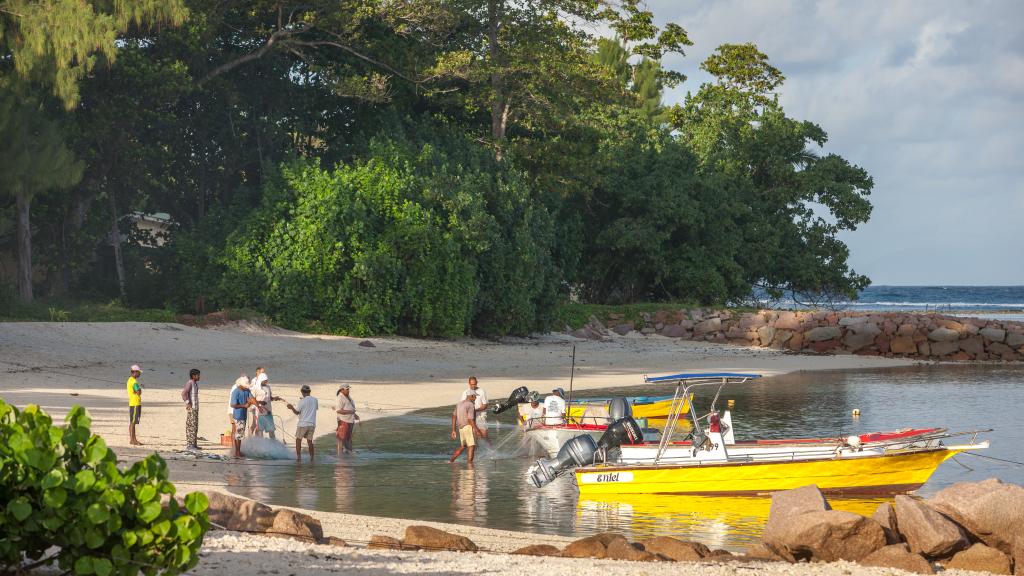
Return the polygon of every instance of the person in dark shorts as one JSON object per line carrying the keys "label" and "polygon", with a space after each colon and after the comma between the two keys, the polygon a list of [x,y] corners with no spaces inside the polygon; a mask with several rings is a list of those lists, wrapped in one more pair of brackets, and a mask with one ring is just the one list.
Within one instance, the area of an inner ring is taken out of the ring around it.
{"label": "person in dark shorts", "polygon": [[139,365],[135,364],[130,367],[130,376],[127,380],[126,386],[129,403],[129,440],[131,445],[143,445],[138,440],[136,434],[136,427],[141,419],[142,405],[141,400],[142,388],[138,381],[141,378],[142,370]]}

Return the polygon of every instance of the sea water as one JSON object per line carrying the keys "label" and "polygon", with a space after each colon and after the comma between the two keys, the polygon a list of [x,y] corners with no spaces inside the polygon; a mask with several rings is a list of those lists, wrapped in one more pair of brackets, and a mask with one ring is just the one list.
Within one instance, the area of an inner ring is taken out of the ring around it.
{"label": "sea water", "polygon": [[[446,463],[454,444],[450,437],[450,406],[370,421],[355,428],[356,456],[335,458],[333,436],[317,440],[317,464],[258,463],[234,468],[227,477],[230,491],[274,504],[369,515],[420,519],[544,533],[580,536],[612,529],[633,538],[661,535],[698,539],[710,546],[740,549],[761,534],[771,501],[766,498],[716,498],[685,496],[613,497],[581,500],[570,476],[539,490],[526,483],[525,472],[534,459],[519,449],[521,436],[510,413],[490,418],[491,448],[482,442],[475,465]],[[835,436],[908,427],[946,427],[953,431],[992,428],[996,431],[978,436],[992,441],[992,446],[981,455],[1023,461],[1024,430],[1019,420],[1024,401],[1024,366],[951,366],[945,365],[861,371],[804,372],[764,379],[725,390],[720,401],[734,400],[733,416],[737,439]],[[919,493],[926,496],[959,481],[977,481],[992,477],[1024,485],[1024,466],[964,454],[943,464]],[[869,515],[884,498],[831,500],[834,507]],[[656,395],[672,391],[657,387],[627,387],[593,392],[594,397],[611,394]],[[623,377],[624,386],[640,377]],[[854,408],[861,410],[859,419],[850,415]]]}
{"label": "sea water", "polygon": [[[1009,320],[1024,321],[1024,286],[879,286],[870,286],[859,293],[857,300],[833,302],[834,307],[850,311],[893,312],[905,311],[920,312],[934,312],[964,316]],[[800,304],[789,298],[773,304],[782,308],[801,308]]]}

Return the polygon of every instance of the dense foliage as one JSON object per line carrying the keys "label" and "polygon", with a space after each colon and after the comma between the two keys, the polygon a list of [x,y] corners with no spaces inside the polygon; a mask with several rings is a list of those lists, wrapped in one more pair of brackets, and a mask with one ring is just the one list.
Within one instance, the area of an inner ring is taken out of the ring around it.
{"label": "dense foliage", "polygon": [[[661,66],[662,57],[692,44],[684,28],[671,23],[659,28],[640,2],[460,0],[454,2],[351,0],[303,5],[185,0],[133,3],[0,0],[0,142],[15,142],[6,154],[33,155],[31,186],[0,179],[0,252],[18,256],[19,277],[3,276],[28,301],[34,292],[198,313],[232,305],[254,308],[292,326],[356,334],[389,333],[436,336],[524,333],[552,325],[554,307],[572,297],[592,304],[674,300],[726,305],[752,294],[851,294],[868,282],[847,266],[848,248],[836,237],[868,220],[872,182],[866,171],[825,150],[827,135],[819,125],[788,117],[777,101],[784,76],[753,44],[722,45],[701,66],[714,78],[671,107],[661,102],[664,90],[686,80],[684,74]],[[595,38],[594,29],[612,30],[615,38]],[[40,127],[34,141],[23,133],[27,125]]]}
{"label": "dense foliage", "polygon": [[[183,510],[174,498],[175,488],[167,479],[167,464],[157,455],[152,455],[126,469],[118,469],[116,457],[100,437],[90,433],[90,419],[83,408],[76,406],[68,413],[64,427],[54,426],[50,417],[33,404],[20,411],[0,400],[0,498],[0,533],[0,571],[15,572],[52,564],[79,575],[179,574],[196,565],[203,538],[210,525],[206,513],[208,502],[202,492],[186,495]],[[164,506],[162,497],[171,497]]]}

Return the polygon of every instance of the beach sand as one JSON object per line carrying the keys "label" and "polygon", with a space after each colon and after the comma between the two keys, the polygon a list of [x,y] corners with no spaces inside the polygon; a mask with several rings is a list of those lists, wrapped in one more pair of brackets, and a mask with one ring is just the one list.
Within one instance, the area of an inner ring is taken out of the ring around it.
{"label": "beach sand", "polygon": [[[217,441],[227,427],[227,398],[231,383],[243,371],[252,376],[257,365],[266,367],[277,395],[296,403],[301,384],[309,384],[321,403],[316,435],[332,434],[335,421],[332,408],[338,383],[352,382],[352,396],[363,419],[396,415],[413,410],[454,404],[465,387],[467,376],[476,375],[492,401],[505,397],[521,384],[533,389],[568,388],[572,347],[576,345],[575,389],[592,389],[642,384],[642,375],[705,371],[747,371],[770,375],[796,371],[873,368],[909,365],[910,361],[856,356],[801,356],[770,350],[677,340],[658,336],[620,336],[603,341],[583,341],[560,334],[489,341],[474,339],[439,341],[393,337],[368,339],[374,347],[359,346],[365,339],[309,335],[245,324],[206,329],[163,323],[0,323],[0,397],[17,406],[36,403],[59,420],[75,403],[86,407],[93,418],[93,427],[122,458],[131,462],[152,450],[166,452],[180,494],[195,490],[221,490],[225,468],[211,465],[207,473],[178,474],[186,465],[175,461],[175,452],[184,448],[184,411],[179,393],[191,367],[202,370],[199,435],[209,440],[199,444],[211,454],[227,454]],[[331,548],[246,534],[215,533],[208,539],[197,574],[260,568],[271,573],[324,572],[343,568],[359,573],[423,572],[442,573],[573,573],[592,568],[610,570],[608,561],[535,558],[508,555],[362,551],[351,548]],[[485,549],[504,552],[532,543],[565,544],[570,538],[407,520],[306,511],[323,521],[325,534],[358,543],[375,533],[401,537],[407,524],[428,524],[468,536]],[[131,363],[143,366],[143,417],[137,433],[145,449],[128,448],[126,380]],[[748,568],[768,573],[883,574],[880,570],[843,564],[804,566],[753,564]],[[624,574],[680,573],[679,566],[619,563]],[[713,568],[694,564],[693,573],[734,573],[736,564]],[[274,411],[293,427],[295,418],[280,404]],[[273,555],[246,554],[256,550],[281,550]]]}

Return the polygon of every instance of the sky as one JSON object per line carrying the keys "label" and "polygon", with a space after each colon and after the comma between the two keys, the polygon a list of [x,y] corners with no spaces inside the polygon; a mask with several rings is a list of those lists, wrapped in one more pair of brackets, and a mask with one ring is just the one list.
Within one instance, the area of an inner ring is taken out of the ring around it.
{"label": "sky", "polygon": [[698,66],[719,44],[753,42],[787,78],[779,97],[789,116],[818,123],[830,136],[824,151],[837,153],[872,174],[875,184],[870,199],[875,209],[869,222],[840,237],[850,246],[852,267],[879,285],[1024,285],[1024,0],[857,0],[831,1],[785,0],[647,0],[659,25],[671,20],[686,28],[693,43],[684,56],[670,55],[662,64],[687,74],[689,80],[664,95],[665,104],[679,103],[709,78]]}

